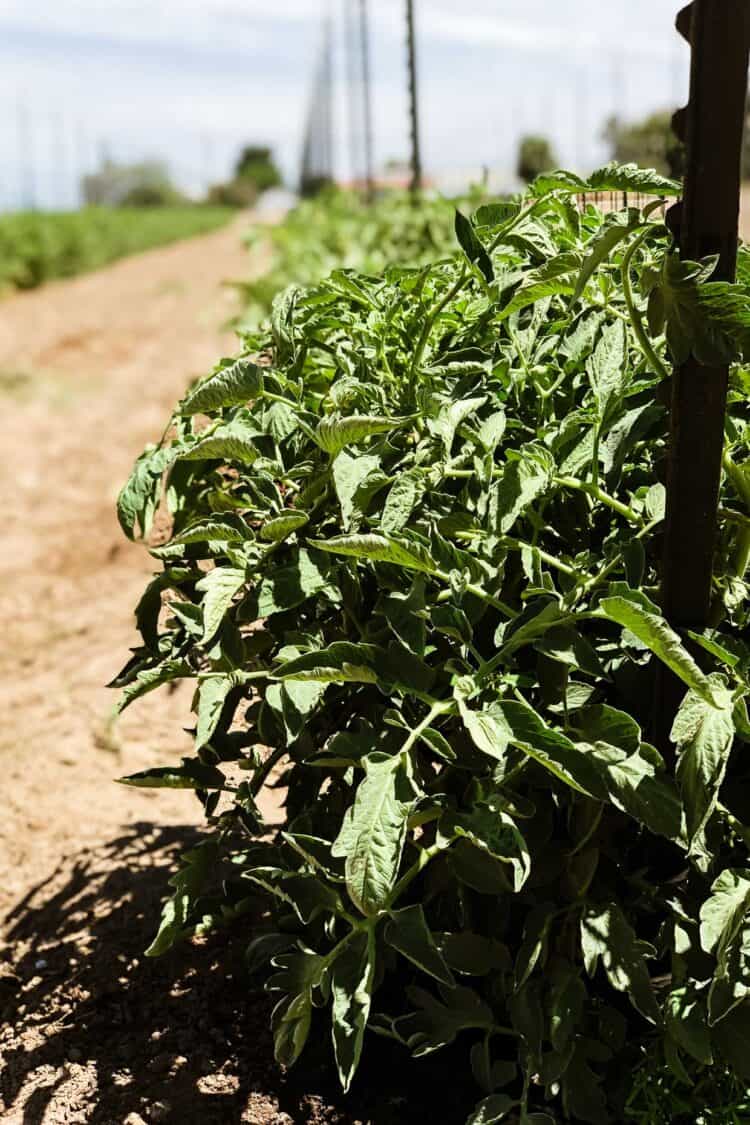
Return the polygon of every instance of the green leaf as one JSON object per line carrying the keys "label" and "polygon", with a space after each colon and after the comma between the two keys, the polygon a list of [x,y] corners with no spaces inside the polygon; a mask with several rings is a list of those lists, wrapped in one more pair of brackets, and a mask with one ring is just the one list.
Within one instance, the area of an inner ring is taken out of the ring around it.
{"label": "green leaf", "polygon": [[613,903],[608,905],[590,905],[585,908],[581,920],[581,940],[585,967],[589,977],[593,976],[600,958],[611,985],[620,992],[627,992],[634,1006],[649,1022],[656,1023],[660,1021],[659,1008],[652,990],[644,955],[655,956],[655,951],[646,943],[638,940],[619,906]]}
{"label": "green leaf", "polygon": [[198,719],[195,746],[196,752],[209,743],[218,725],[224,705],[230,692],[237,684],[237,678],[231,675],[218,675],[208,677],[201,681],[198,694]]}
{"label": "green leaf", "polygon": [[218,850],[215,842],[209,840],[186,852],[181,857],[179,871],[169,879],[169,884],[174,888],[174,892],[164,905],[158,933],[145,952],[146,957],[161,956],[184,937],[189,936],[197,904],[217,863]]}
{"label": "green leaf", "polygon": [[146,537],[150,532],[155,511],[157,506],[163,473],[174,459],[175,454],[172,448],[149,446],[137,460],[129,478],[119,494],[117,502],[117,512],[120,525],[129,539],[134,539],[139,528],[141,537]]}
{"label": "green leaf", "polygon": [[612,404],[622,398],[626,383],[626,346],[627,336],[624,324],[620,321],[604,326],[587,368],[597,406],[598,416],[601,422],[606,418]]}
{"label": "green leaf", "polygon": [[220,425],[178,453],[178,460],[200,460],[219,459],[227,461],[235,461],[247,465],[252,464],[260,454],[255,441],[262,433],[241,419],[234,419],[228,423]]}
{"label": "green leaf", "polygon": [[601,227],[588,244],[588,251],[580,270],[572,300],[573,304],[579,300],[590,278],[600,265],[607,260],[616,246],[627,238],[641,223],[640,217],[637,213],[634,219],[632,212],[614,212],[606,217]]}
{"label": "green leaf", "polygon": [[698,1062],[706,1066],[713,1064],[713,1058],[705,1008],[694,988],[684,985],[672,990],[667,998],[665,1009],[666,1028],[678,1046]]}
{"label": "green leaf", "polygon": [[614,595],[601,599],[600,608],[607,617],[626,628],[640,640],[694,692],[713,707],[717,705],[711,683],[708,678],[700,669],[684,646],[678,634],[674,632],[661,615],[657,606],[643,593],[618,584]]}
{"label": "green leaf", "polygon": [[199,413],[209,414],[218,409],[235,405],[244,404],[262,394],[263,390],[263,369],[247,358],[241,357],[228,366],[221,367],[195,385],[188,393],[182,401],[179,408],[181,415],[193,415]]}
{"label": "green leaf", "polygon": [[544,298],[560,294],[572,296],[575,289],[574,278],[581,268],[581,257],[572,251],[564,251],[548,261],[537,269],[528,271],[512,298],[503,308],[500,315],[504,318]]}
{"label": "green leaf", "polygon": [[156,767],[116,779],[121,784],[141,788],[154,788],[222,790],[226,788],[226,779],[223,773],[215,767],[206,765],[196,758],[183,758],[181,766]]}
{"label": "green leaf", "polygon": [[180,678],[188,677],[192,674],[192,670],[186,662],[181,660],[167,660],[156,666],[143,670],[124,688],[116,711],[121,712],[135,700],[164,684]]}
{"label": "green leaf", "polygon": [[406,526],[414,510],[422,498],[426,488],[426,479],[422,470],[415,468],[398,474],[387,495],[381,518],[381,529],[388,535],[396,534]]}
{"label": "green leaf", "polygon": [[336,554],[353,557],[365,561],[389,563],[394,565],[430,574],[436,572],[436,567],[427,550],[415,543],[398,540],[393,537],[376,534],[355,534],[339,536],[326,540],[310,540],[308,546]]}
{"label": "green leaf", "polygon": [[203,639],[204,644],[212,639],[222,622],[235,596],[244,585],[246,580],[245,571],[237,568],[227,567],[216,567],[205,575],[196,585],[196,589],[204,594],[202,603],[204,628]]}
{"label": "green leaf", "polygon": [[501,864],[510,866],[512,871],[511,887],[515,893],[521,890],[531,871],[531,858],[526,842],[512,818],[505,810],[488,801],[475,803],[470,813],[448,813],[440,820],[440,833],[447,839],[463,839]]}
{"label": "green leaf", "polygon": [[338,1073],[344,1092],[348,1091],[360,1060],[365,1030],[369,1016],[375,971],[375,942],[374,929],[370,928],[365,932],[357,933],[335,960],[331,976],[333,1039]]}
{"label": "green leaf", "polygon": [[269,978],[266,987],[272,991],[280,990],[287,994],[279,1002],[272,1013],[271,1024],[274,1037],[274,1053],[278,1062],[287,1067],[292,1066],[302,1051],[307,1040],[310,1028],[313,1002],[313,990],[320,985],[325,968],[325,959],[311,951],[301,947],[295,951],[279,954],[271,961],[277,972]]}
{"label": "green leaf", "polygon": [[308,653],[285,662],[275,669],[274,676],[282,680],[316,681],[322,683],[334,682],[343,683],[378,683],[378,676],[372,665],[380,653],[376,646],[338,641],[323,649]]}
{"label": "green leaf", "polygon": [[477,266],[484,277],[485,281],[489,283],[494,280],[494,271],[490,257],[482,243],[478,237],[470,220],[456,209],[455,216],[455,232],[457,239],[469,262]]}
{"label": "green leaf", "polygon": [[362,514],[356,499],[359,488],[380,469],[380,457],[369,455],[350,456],[347,452],[342,450],[334,463],[332,473],[337,496],[341,505],[342,525],[346,531],[351,530],[354,519]]}
{"label": "green leaf", "polygon": [[704,902],[700,910],[700,934],[701,946],[708,953],[714,952],[719,959],[725,954],[729,945],[737,935],[750,909],[750,872],[739,869],[726,869],[716,878],[711,888],[711,897]]}
{"label": "green leaf", "polygon": [[328,561],[325,557],[311,555],[306,549],[300,549],[295,560],[288,565],[275,568],[260,581],[253,595],[257,617],[261,619],[296,608],[310,598],[319,596],[334,600],[338,599],[338,592],[331,582]]}
{"label": "green leaf", "polygon": [[392,912],[384,931],[384,939],[395,949],[422,970],[450,987],[455,986],[455,980],[428,927],[421,904],[414,904]]}
{"label": "green leaf", "polygon": [[364,915],[375,915],[386,907],[397,878],[403,849],[412,794],[401,759],[374,752],[362,761],[367,774],[358,787],[354,803],[347,812],[340,832],[332,847],[332,856],[346,859],[346,880],[350,898]]}
{"label": "green leaf", "polygon": [[314,435],[316,441],[320,448],[334,457],[348,444],[355,444],[372,435],[388,432],[404,423],[398,419],[359,415],[343,417],[336,415],[329,415],[320,420]]}
{"label": "green leaf", "polygon": [[588,999],[586,989],[577,973],[571,970],[555,981],[550,994],[550,1039],[555,1050],[563,1052],[579,1029]]}
{"label": "green leaf", "polygon": [[555,467],[553,458],[547,449],[535,443],[530,443],[520,449],[520,455],[507,463],[501,478],[491,489],[490,500],[491,526],[494,531],[505,534],[510,531],[516,521],[536,499],[540,497],[550,486]]}
{"label": "green leaf", "polygon": [[261,539],[272,542],[281,542],[308,524],[309,518],[306,513],[299,511],[285,511],[284,513],[265,522],[261,529],[260,534]]}
{"label": "green leaf", "polygon": [[589,176],[585,190],[600,191],[627,191],[641,194],[659,196],[680,196],[682,189],[681,184],[677,181],[666,177],[652,169],[644,169],[633,163],[622,164],[613,161],[593,172]]}
{"label": "green leaf", "polygon": [[467,1121],[465,1125],[493,1125],[505,1119],[518,1102],[507,1095],[502,1093],[491,1095],[481,1101]]}
{"label": "green leaf", "polygon": [[688,692],[682,702],[674,721],[670,737],[678,748],[677,778],[684,803],[688,836],[690,843],[702,833],[715,807],[734,739],[733,697],[722,674],[714,673],[707,677],[715,704],[708,703],[704,698],[693,691]]}

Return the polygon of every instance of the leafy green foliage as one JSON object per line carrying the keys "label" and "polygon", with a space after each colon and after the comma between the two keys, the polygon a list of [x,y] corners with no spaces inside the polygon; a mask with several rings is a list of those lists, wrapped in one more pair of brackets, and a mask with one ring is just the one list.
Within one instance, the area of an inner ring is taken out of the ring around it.
{"label": "leafy green foliage", "polygon": [[[324,282],[280,293],[267,326],[246,335],[244,355],[222,363],[182,399],[166,444],[143,455],[120,499],[125,531],[147,530],[160,502],[168,511],[171,535],[151,552],[164,568],[138,606],[143,642],[116,681],[127,702],[180,676],[196,682],[195,757],[130,782],[194,787],[207,815],[227,912],[253,888],[268,901],[271,921],[250,947],[254,967],[270,958],[277,1056],[287,1065],[299,1057],[314,1021],[330,1019],[341,1084],[349,1088],[371,1028],[421,1055],[464,1041],[482,1098],[470,1121],[627,1120],[628,1077],[637,1051],[665,1064],[678,1083],[712,1064],[741,1074],[750,1018],[750,874],[747,863],[747,770],[737,744],[747,738],[746,562],[748,427],[745,371],[734,370],[728,430],[732,449],[716,556],[714,627],[703,636],[680,637],[663,619],[658,604],[665,414],[660,402],[673,322],[665,311],[666,335],[648,336],[647,307],[672,247],[665,227],[635,210],[618,227],[595,209],[572,205],[581,182],[566,172],[538,179],[526,199],[488,206],[457,224],[459,248],[429,264],[387,266],[380,275],[336,269]],[[211,872],[189,860],[166,907],[158,952],[204,923]],[[650,743],[652,678],[659,665],[681,680],[685,695],[668,745]],[[285,824],[275,835],[261,823],[255,800],[267,783],[286,789]],[[712,310],[699,301],[693,339],[712,335]],[[592,176],[610,184],[633,182],[633,169],[609,168]]]}
{"label": "leafy green foliage", "polygon": [[54,278],[68,277],[98,268],[118,258],[157,246],[210,231],[226,223],[232,214],[226,208],[187,206],[138,206],[117,208],[90,207],[78,212],[20,212],[0,216],[0,291],[6,288],[32,288]]}

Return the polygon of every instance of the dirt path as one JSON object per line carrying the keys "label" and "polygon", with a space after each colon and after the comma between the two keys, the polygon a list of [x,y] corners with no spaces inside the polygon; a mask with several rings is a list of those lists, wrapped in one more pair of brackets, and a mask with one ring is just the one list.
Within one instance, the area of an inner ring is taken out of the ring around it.
{"label": "dirt path", "polygon": [[222,327],[235,307],[233,291],[221,282],[248,274],[248,257],[240,241],[246,217],[219,232],[126,259],[99,272],[0,301],[0,398],[3,415],[3,455],[0,472],[5,568],[0,594],[3,637],[0,643],[0,760],[5,798],[0,835],[0,914],[49,872],[67,851],[106,841],[135,821],[156,818],[164,825],[194,818],[190,793],[151,794],[112,784],[112,777],[170,759],[188,717],[189,691],[142,701],[113,728],[109,720],[115,694],[104,687],[137,641],[131,613],[151,567],[146,551],[125,541],[113,511],[116,493],[145,442],[159,436],[169,410],[194,375],[205,373],[219,356],[237,350],[233,335]]}

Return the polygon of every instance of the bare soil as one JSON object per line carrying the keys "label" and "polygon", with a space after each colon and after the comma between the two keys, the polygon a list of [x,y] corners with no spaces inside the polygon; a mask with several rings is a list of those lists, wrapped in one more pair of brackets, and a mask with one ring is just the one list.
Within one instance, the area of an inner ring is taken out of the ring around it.
{"label": "bare soil", "polygon": [[191,724],[189,688],[158,692],[139,701],[114,725],[111,718],[114,695],[105,688],[137,640],[131,613],[153,565],[145,550],[124,540],[114,513],[116,493],[144,443],[159,436],[170,408],[192,378],[235,349],[234,336],[223,327],[235,307],[233,291],[221,283],[264,266],[262,249],[251,264],[241,244],[243,219],[223,231],[121,261],[99,272],[0,302],[0,396],[4,426],[0,483],[6,564],[0,587],[0,758],[4,795],[0,842],[0,1120],[11,1125],[59,1125],[76,1122],[135,1125],[150,1122],[333,1125],[460,1124],[473,1095],[452,1081],[446,1055],[420,1068],[425,1080],[415,1091],[405,1053],[395,1056],[376,1042],[353,1094],[343,1099],[331,1071],[328,1033],[314,1028],[309,1064],[286,1077],[273,1062],[269,1022],[272,1001],[245,977],[242,960],[253,919],[210,940],[197,941],[167,957],[152,961],[141,956],[157,927],[162,897],[179,853],[195,841],[198,808],[189,792],[135,790],[114,784],[115,777],[175,759],[190,743],[182,728]]}

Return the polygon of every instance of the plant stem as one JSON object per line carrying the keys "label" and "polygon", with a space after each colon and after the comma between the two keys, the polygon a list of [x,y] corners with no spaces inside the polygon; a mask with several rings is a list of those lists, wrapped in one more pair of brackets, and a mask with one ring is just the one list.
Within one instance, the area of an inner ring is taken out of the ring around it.
{"label": "plant stem", "polygon": [[464,285],[466,278],[466,266],[463,266],[458,279],[454,285],[425,319],[424,325],[412,359],[409,372],[410,380],[414,378],[421,363],[431,330],[442,312]]}
{"label": "plant stem", "polygon": [[623,257],[621,268],[623,294],[630,319],[636,338],[645,357],[652,367],[655,373],[665,380],[669,378],[669,373],[654,349],[643,324],[642,316],[636,307],[633,296],[630,278],[630,265],[634,255],[650,233],[651,227],[647,225],[630,244]]}
{"label": "plant stem", "polygon": [[559,476],[554,478],[554,482],[562,487],[568,488],[584,492],[612,509],[630,522],[643,525],[643,518],[627,505],[619,501],[604,490],[596,483],[583,481],[575,477]]}

